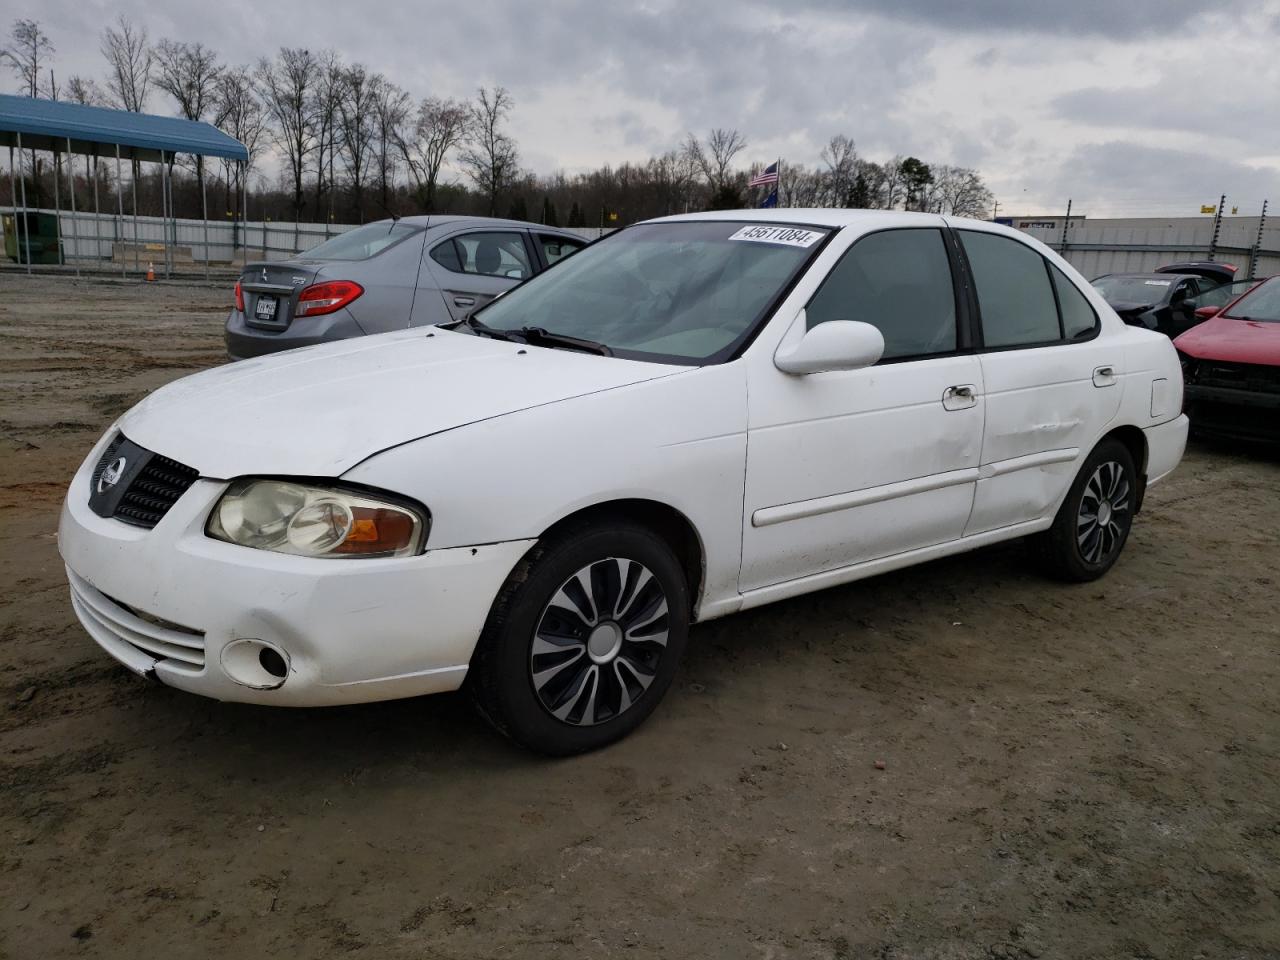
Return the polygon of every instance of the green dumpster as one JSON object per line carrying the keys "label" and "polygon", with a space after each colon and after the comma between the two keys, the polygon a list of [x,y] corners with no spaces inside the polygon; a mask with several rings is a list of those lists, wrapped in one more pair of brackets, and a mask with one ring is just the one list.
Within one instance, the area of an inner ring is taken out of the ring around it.
{"label": "green dumpster", "polygon": [[58,264],[63,262],[60,252],[57,231],[57,218],[52,214],[28,211],[8,213],[3,216],[4,247],[6,257],[17,263],[26,263],[29,243],[30,263],[35,264]]}

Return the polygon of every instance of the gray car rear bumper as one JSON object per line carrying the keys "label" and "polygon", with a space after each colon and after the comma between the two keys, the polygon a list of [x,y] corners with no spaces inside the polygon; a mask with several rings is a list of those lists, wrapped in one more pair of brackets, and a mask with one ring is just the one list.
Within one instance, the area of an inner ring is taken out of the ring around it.
{"label": "gray car rear bumper", "polygon": [[295,319],[283,330],[260,329],[247,324],[242,313],[232,308],[225,325],[225,340],[229,359],[236,360],[250,358],[294,348],[319,344],[347,338],[363,336],[365,332],[346,308],[328,315]]}

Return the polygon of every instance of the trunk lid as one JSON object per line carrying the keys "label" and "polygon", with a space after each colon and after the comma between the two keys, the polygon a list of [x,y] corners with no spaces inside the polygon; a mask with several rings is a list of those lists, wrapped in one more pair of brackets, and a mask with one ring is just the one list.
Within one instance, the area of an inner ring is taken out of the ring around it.
{"label": "trunk lid", "polygon": [[245,320],[250,327],[278,331],[286,329],[292,320],[299,292],[316,281],[323,261],[290,260],[281,262],[260,262],[247,264],[239,279],[245,302]]}

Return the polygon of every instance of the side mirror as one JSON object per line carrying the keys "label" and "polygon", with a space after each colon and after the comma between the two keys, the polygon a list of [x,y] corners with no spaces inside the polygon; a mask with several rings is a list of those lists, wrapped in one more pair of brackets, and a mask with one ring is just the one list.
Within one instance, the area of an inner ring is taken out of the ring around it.
{"label": "side mirror", "polygon": [[1204,306],[1196,309],[1195,314],[1196,318],[1203,320],[1211,318],[1215,316],[1220,312],[1221,308],[1216,306]]}
{"label": "side mirror", "polygon": [[875,364],[881,358],[885,346],[882,333],[874,326],[864,322],[837,320],[822,323],[804,333],[803,337],[793,345],[780,348],[774,358],[775,366],[785,374],[804,375],[823,372],[861,369]]}

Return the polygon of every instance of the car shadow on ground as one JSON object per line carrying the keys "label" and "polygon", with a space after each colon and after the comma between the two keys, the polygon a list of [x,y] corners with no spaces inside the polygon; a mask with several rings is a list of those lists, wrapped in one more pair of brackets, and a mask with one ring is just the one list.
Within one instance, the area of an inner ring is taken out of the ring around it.
{"label": "car shadow on ground", "polygon": [[[492,731],[472,707],[467,691],[379,703],[323,708],[280,708],[212,701],[122,675],[115,682],[133,685],[119,701],[129,706],[116,733],[128,752],[132,738],[156,751],[155,762],[188,764],[194,752],[208,771],[238,778],[250,768],[255,781],[291,782],[347,776],[347,772],[407,764],[440,772],[463,769],[481,775],[556,763],[526,751]],[[682,667],[665,701],[641,732],[667,715],[687,713],[680,702],[713,686],[718,708],[732,726],[753,720],[752,688],[768,681],[760,674],[786,667],[823,669],[832,656],[854,651],[871,669],[864,683],[874,690],[876,665],[892,658],[903,631],[877,628],[921,616],[923,598],[931,598],[927,617],[938,629],[952,625],[943,608],[1003,583],[1039,577],[1027,569],[1025,549],[1016,543],[1004,544],[780,602],[693,627]],[[940,653],[934,662],[942,677],[952,669]]]}

